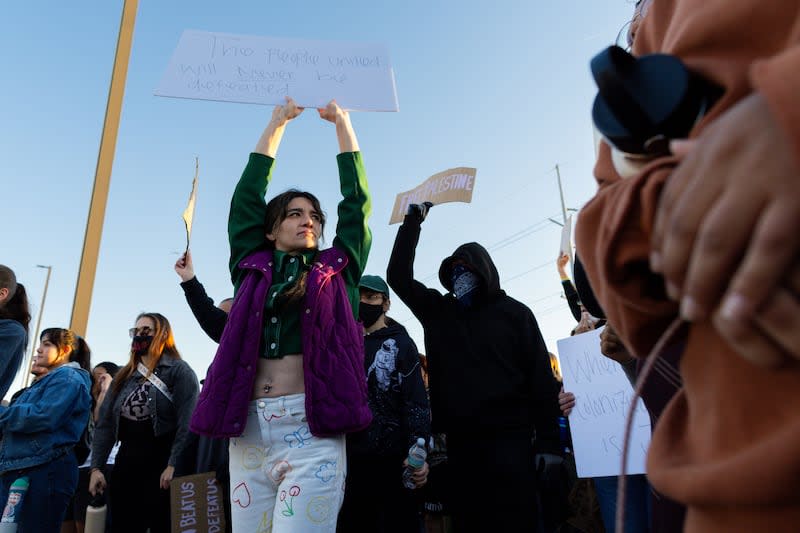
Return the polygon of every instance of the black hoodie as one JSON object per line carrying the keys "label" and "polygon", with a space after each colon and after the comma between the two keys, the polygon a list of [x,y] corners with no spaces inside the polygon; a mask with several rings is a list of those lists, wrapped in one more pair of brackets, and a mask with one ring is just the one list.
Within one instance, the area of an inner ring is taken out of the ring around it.
{"label": "black hoodie", "polygon": [[537,451],[559,451],[558,418],[560,414],[558,403],[559,386],[551,371],[548,352],[534,315],[528,307],[508,296],[500,287],[498,272],[488,252],[478,243],[464,244],[442,262],[439,273],[440,282],[452,292],[451,272],[455,261],[460,260],[482,280],[483,286],[472,306],[464,308],[450,292],[445,295],[414,280],[413,264],[420,231],[420,218],[410,214],[399,229],[387,271],[388,284],[411,310],[424,327],[434,432],[489,435],[505,432],[522,432],[536,436]]}
{"label": "black hoodie", "polygon": [[349,451],[362,454],[400,457],[408,453],[409,447],[420,437],[428,441],[430,434],[430,408],[422,377],[417,347],[403,326],[387,318],[387,326],[365,336],[365,368],[368,384],[368,400],[373,419],[369,427],[361,432],[349,434],[347,439]]}

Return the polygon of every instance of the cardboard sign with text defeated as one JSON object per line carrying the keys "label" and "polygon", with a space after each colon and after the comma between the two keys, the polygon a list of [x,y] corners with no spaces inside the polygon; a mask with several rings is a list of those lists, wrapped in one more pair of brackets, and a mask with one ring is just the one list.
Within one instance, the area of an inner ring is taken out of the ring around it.
{"label": "cardboard sign with text defeated", "polygon": [[471,203],[477,169],[468,167],[457,167],[440,172],[430,177],[423,183],[414,189],[398,194],[392,212],[389,224],[402,222],[409,204],[419,204],[426,201],[430,201],[435,205],[448,202],[460,202]]}

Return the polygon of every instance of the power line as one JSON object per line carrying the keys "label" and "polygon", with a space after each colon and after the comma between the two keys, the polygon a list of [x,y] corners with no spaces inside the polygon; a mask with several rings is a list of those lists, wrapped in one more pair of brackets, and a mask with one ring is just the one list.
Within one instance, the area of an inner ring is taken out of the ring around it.
{"label": "power line", "polygon": [[537,313],[536,312],[537,316],[547,316],[551,314],[552,314],[560,309],[562,309],[566,308],[565,304],[563,303],[558,304],[560,305],[553,306],[542,311]]}
{"label": "power line", "polygon": [[[533,234],[546,229],[552,223],[549,219],[559,215],[555,214],[550,217],[546,217],[496,242],[488,247],[486,251],[496,251],[506,247]],[[425,282],[438,277],[438,271],[420,279],[420,282]]]}
{"label": "power line", "polygon": [[559,297],[563,294],[561,290],[556,292],[533,300],[527,300],[522,302],[529,307],[532,307],[532,305],[555,297]]}
{"label": "power line", "polygon": [[[512,197],[518,197],[520,192],[531,187],[536,184],[538,180],[547,176],[556,171],[555,165],[543,171],[541,171],[532,177],[526,179],[526,184],[518,187],[514,187],[514,191],[500,198],[498,201],[503,201]],[[568,161],[565,165],[570,166],[574,161]],[[561,167],[565,166],[563,162],[558,162]]]}
{"label": "power line", "polygon": [[[524,302],[529,307],[538,302],[553,298],[553,297],[563,295],[562,291],[556,291],[558,292],[551,293],[543,297],[533,300],[527,300]],[[526,275],[549,264],[549,262],[547,262],[510,278],[501,283],[505,283]],[[412,314],[400,319],[395,319],[398,323],[404,324],[413,318],[417,318]],[[562,302],[559,306],[564,305]]]}
{"label": "power line", "polygon": [[[505,284],[527,275],[533,272],[541,269],[550,265],[552,263],[548,261],[532,267],[532,268],[506,279],[501,280],[501,284]],[[414,317],[413,314],[400,319],[396,319],[397,322],[404,324],[409,320]],[[429,276],[428,278],[424,278],[422,281],[432,278]],[[548,298],[553,296],[551,295],[542,299]],[[559,292],[553,294],[561,294],[560,290]],[[433,275],[438,277],[438,274]]]}
{"label": "power line", "polygon": [[511,281],[513,281],[519,278],[529,274],[535,271],[545,267],[551,265],[551,261],[547,261],[521,273],[501,281],[502,284],[505,284]]}

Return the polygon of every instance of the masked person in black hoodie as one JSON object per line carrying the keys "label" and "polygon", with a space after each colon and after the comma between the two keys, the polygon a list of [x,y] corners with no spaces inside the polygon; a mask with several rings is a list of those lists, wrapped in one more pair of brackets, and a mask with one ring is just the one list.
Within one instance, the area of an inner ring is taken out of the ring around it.
{"label": "masked person in black hoodie", "polygon": [[[365,371],[368,383],[368,400],[373,419],[369,427],[363,431],[347,435],[347,462],[348,468],[344,500],[338,519],[337,532],[364,531],[379,533],[395,532],[400,533],[421,531],[420,504],[411,489],[403,487],[402,478],[405,458],[411,445],[420,437],[428,442],[430,435],[430,410],[421,372],[418,349],[403,326],[385,315],[390,306],[389,287],[379,276],[364,275],[359,284],[360,295],[359,316],[365,330]],[[428,468],[427,463],[411,477],[418,489],[426,482]]]}
{"label": "masked person in black hoodie", "polygon": [[452,510],[455,531],[537,531],[535,454],[560,454],[558,426],[559,411],[558,400],[559,385],[551,372],[548,353],[536,320],[528,307],[506,295],[501,289],[497,270],[487,250],[477,243],[464,244],[440,264],[439,279],[448,292],[445,296],[414,279],[413,265],[422,222],[432,204],[412,204],[397,234],[387,273],[388,283],[424,327],[431,399],[433,431],[447,433],[448,464],[452,477]]}

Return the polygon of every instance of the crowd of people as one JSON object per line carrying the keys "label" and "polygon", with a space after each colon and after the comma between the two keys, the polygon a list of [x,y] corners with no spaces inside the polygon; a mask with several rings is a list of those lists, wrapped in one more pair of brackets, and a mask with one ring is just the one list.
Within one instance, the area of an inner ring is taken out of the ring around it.
{"label": "crowd of people", "polygon": [[[666,139],[641,118],[648,95],[608,96],[613,111],[635,108],[618,122],[633,121],[631,139],[604,131],[595,168],[599,191],[579,214],[573,285],[565,253],[556,262],[578,335],[602,326],[599,351],[620,365],[648,410],[653,430],[646,475],[577,480],[568,418],[580,399],[562,386],[556,358],[549,353],[532,310],[503,291],[498,270],[488,251],[476,241],[459,245],[440,264],[441,292],[416,280],[413,263],[425,220],[436,211],[430,202],[410,205],[395,238],[385,277],[364,273],[373,241],[368,222],[372,205],[365,166],[349,113],[332,101],[317,114],[336,131],[341,199],[332,247],[319,249],[327,220],[319,200],[310,192],[291,189],[265,200],[284,130],[304,111],[290,98],[275,108],[233,192],[228,228],[233,296],[216,306],[196,277],[189,250],[175,264],[189,308],[219,349],[202,382],[178,351],[168,318],[156,312],[140,313],[133,321],[127,364],[92,363],[88,342],[69,329],[47,328],[41,333],[30,369],[34,381],[0,409],[0,501],[6,502],[17,479],[30,483],[19,508],[9,504],[3,516],[15,517],[19,531],[84,531],[87,504],[104,499],[108,531],[170,531],[170,484],[177,476],[214,471],[223,490],[228,531],[324,532],[519,531],[555,532],[792,531],[798,522],[798,351],[799,239],[793,229],[800,220],[800,112],[792,97],[800,92],[800,6],[790,2],[739,0],[639,0],[627,35],[631,53],[612,49],[611,58],[626,57],[624,76],[635,72],[636,59],[667,53],[715,90],[682,138]],[[31,319],[25,289],[11,269],[0,264],[0,398],[22,368]],[[424,356],[401,324],[389,317],[393,292],[423,325]],[[421,438],[428,456],[421,466],[409,463],[409,449]],[[645,152],[632,157],[637,139]]]}

